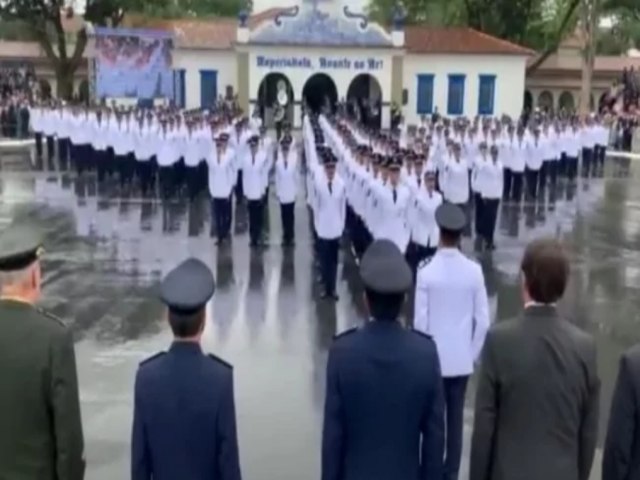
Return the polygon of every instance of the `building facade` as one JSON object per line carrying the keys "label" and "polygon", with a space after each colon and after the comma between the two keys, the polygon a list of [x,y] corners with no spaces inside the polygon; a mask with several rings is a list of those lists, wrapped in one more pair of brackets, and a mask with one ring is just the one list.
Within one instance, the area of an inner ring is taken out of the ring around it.
{"label": "building facade", "polygon": [[449,116],[502,115],[518,116],[522,111],[526,63],[535,52],[468,28],[438,28],[423,26],[404,27],[398,20],[390,30],[369,20],[362,13],[350,11],[348,2],[305,2],[290,8],[269,10],[248,18],[203,20],[182,20],[129,25],[171,29],[174,36],[173,64],[176,78],[175,102],[186,108],[207,107],[218,96],[233,90],[246,112],[259,107],[267,122],[274,116],[274,106],[278,100],[286,100],[286,114],[295,127],[300,125],[302,105],[306,102],[311,108],[321,108],[326,101],[365,102],[378,112],[380,126],[389,127],[393,103],[401,107],[407,123],[416,123],[422,115],[438,112]]}
{"label": "building facade", "polygon": [[[536,69],[527,75],[524,103],[526,107],[556,110],[577,111],[580,102],[582,70],[582,51],[584,43],[578,30],[563,41],[557,51],[551,55]],[[599,55],[595,57],[590,103],[590,109],[597,108],[600,102],[611,89],[615,82],[620,80],[623,68],[640,70],[640,58],[628,56],[609,56]],[[532,56],[529,61],[536,61]]]}

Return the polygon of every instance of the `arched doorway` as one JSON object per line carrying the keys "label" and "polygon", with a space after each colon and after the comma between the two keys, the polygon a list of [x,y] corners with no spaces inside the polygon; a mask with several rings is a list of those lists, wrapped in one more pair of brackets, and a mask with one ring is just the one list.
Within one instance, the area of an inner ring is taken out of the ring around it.
{"label": "arched doorway", "polygon": [[539,96],[537,104],[538,108],[549,112],[553,110],[554,101],[553,98],[553,94],[549,91],[542,91]]}
{"label": "arched doorway", "polygon": [[338,98],[337,89],[333,80],[329,75],[322,73],[317,73],[310,77],[305,84],[302,92],[303,100],[311,111],[318,113],[327,111],[334,112],[335,110]]}
{"label": "arched doorway", "polygon": [[530,91],[526,90],[524,93],[524,107],[525,111],[531,111],[533,108],[533,97]]}
{"label": "arched doorway", "polygon": [[575,100],[573,94],[567,91],[563,91],[559,97],[558,106],[559,110],[562,110],[567,113],[571,113],[575,111]]}
{"label": "arched doorway", "polygon": [[88,104],[90,99],[90,92],[88,80],[84,79],[80,82],[78,89],[78,100],[83,104]]}
{"label": "arched doorway", "polygon": [[613,109],[613,108],[615,104],[615,98],[609,96],[609,93],[605,91],[599,98],[598,106],[598,110],[599,112],[603,112],[604,110],[608,110]]}
{"label": "arched doorway", "polygon": [[359,121],[372,128],[381,128],[382,93],[380,85],[376,78],[369,74],[358,74],[351,82],[347,91],[347,109],[350,115],[354,117]]}
{"label": "arched doorway", "polygon": [[48,100],[51,99],[52,93],[52,88],[48,80],[44,79],[40,79],[39,84],[40,98],[44,100]]}
{"label": "arched doorway", "polygon": [[257,101],[256,108],[258,108],[264,125],[271,129],[275,124],[275,117],[279,105],[286,100],[286,105],[284,109],[285,120],[292,124],[293,120],[294,90],[290,81],[283,73],[274,72],[266,75],[261,82],[258,89]]}

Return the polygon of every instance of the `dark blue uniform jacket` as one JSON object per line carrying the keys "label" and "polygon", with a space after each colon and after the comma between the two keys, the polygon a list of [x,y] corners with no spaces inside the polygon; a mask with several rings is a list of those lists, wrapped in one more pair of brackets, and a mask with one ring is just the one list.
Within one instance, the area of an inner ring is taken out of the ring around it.
{"label": "dark blue uniform jacket", "polygon": [[322,480],[442,480],[444,439],[444,411],[443,386],[435,343],[428,336],[403,328],[398,322],[372,321],[360,329],[348,332],[338,337],[331,348],[328,363],[322,451]]}
{"label": "dark blue uniform jacket", "polygon": [[203,354],[198,344],[175,342],[167,353],[162,353],[142,363],[136,376],[132,441],[132,480],[241,480],[237,440],[232,368],[222,360]]}

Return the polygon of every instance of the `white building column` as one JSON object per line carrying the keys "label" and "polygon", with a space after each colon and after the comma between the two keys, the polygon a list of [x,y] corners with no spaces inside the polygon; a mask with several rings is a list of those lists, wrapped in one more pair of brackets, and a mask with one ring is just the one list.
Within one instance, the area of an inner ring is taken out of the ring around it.
{"label": "white building column", "polygon": [[389,129],[391,126],[391,114],[390,105],[386,104],[383,104],[381,108],[382,109],[381,114],[381,128],[384,129]]}
{"label": "white building column", "polygon": [[300,103],[294,103],[293,110],[293,128],[295,129],[302,128],[301,117],[301,113],[302,109]]}

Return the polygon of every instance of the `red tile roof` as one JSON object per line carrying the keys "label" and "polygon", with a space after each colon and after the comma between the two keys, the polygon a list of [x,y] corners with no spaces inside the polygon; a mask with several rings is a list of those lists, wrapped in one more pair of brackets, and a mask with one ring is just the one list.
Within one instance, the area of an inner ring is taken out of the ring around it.
{"label": "red tile roof", "polygon": [[421,26],[408,26],[405,30],[405,48],[409,53],[424,54],[494,54],[517,55],[535,55],[534,51],[513,43],[484,33],[468,27],[443,27]]}
{"label": "red tile roof", "polygon": [[[153,28],[173,31],[176,47],[181,48],[207,49],[222,50],[231,49],[236,39],[238,20],[233,18],[184,19],[167,20],[133,18],[130,26],[135,27]],[[279,8],[271,8],[250,17],[248,23],[251,30],[264,21],[274,18],[283,9]]]}

